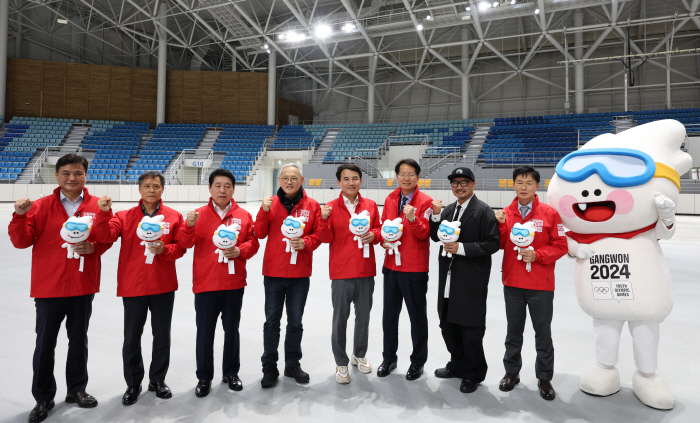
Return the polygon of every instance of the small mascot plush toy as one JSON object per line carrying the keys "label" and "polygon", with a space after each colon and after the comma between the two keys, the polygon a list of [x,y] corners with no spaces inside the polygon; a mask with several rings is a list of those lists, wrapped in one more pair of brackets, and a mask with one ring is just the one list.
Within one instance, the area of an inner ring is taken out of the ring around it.
{"label": "small mascot plush toy", "polygon": [[461,222],[459,221],[449,221],[443,220],[438,228],[437,236],[443,248],[441,255],[443,256],[452,257],[452,253],[445,251],[444,247],[446,242],[455,242],[459,239]]}
{"label": "small mascot plush toy", "polygon": [[397,219],[384,221],[381,230],[381,234],[385,241],[391,248],[387,250],[388,254],[395,256],[395,264],[400,267],[401,264],[401,258],[399,249],[398,249],[401,244],[398,240],[402,237],[403,229],[402,218],[395,218]]}
{"label": "small mascot plush toy", "polygon": [[358,248],[363,248],[363,258],[369,258],[369,244],[363,244],[361,240],[362,236],[369,231],[370,220],[370,216],[369,211],[365,210],[357,214],[352,214],[349,223],[349,229],[352,234],[354,234],[353,240],[358,242]]}
{"label": "small mascot plush toy", "polygon": [[74,252],[74,244],[87,240],[90,234],[92,228],[93,220],[91,216],[78,217],[72,216],[63,224],[60,234],[65,243],[61,247],[67,249],[67,259],[80,259],[79,271],[83,273],[84,263],[84,257],[82,257],[77,253]]}
{"label": "small mascot plush toy", "polygon": [[164,217],[162,214],[154,217],[144,216],[137,227],[137,236],[143,241],[139,244],[145,246],[145,250],[144,254],[146,257],[146,264],[152,264],[155,256],[148,248],[150,244],[160,238],[163,234],[165,227],[163,223]]}
{"label": "small mascot plush toy", "polygon": [[217,248],[214,253],[218,255],[218,263],[227,263],[228,265],[229,274],[235,274],[235,264],[232,258],[231,260],[224,256],[224,250],[232,247],[236,245],[241,227],[237,222],[229,226],[221,224],[214,233],[212,240],[214,244]]}
{"label": "small mascot plush toy", "polygon": [[[531,245],[534,240],[535,232],[535,228],[533,222],[528,222],[521,224],[516,222],[513,227],[510,234],[510,239],[515,245],[514,250],[526,249],[534,251],[534,249]],[[527,263],[526,269],[529,273],[531,270],[531,263]],[[522,256],[518,254],[517,259],[522,261]]]}
{"label": "small mascot plush toy", "polygon": [[307,220],[306,216],[298,217],[289,216],[284,221],[281,230],[285,238],[283,240],[286,244],[285,252],[291,252],[290,264],[296,264],[297,256],[298,252],[291,247],[290,240],[292,239],[301,237],[304,233],[305,223]]}

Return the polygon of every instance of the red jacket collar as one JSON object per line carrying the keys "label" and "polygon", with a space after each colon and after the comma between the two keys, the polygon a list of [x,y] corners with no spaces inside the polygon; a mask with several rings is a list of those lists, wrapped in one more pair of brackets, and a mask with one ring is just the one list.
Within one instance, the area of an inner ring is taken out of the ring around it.
{"label": "red jacket collar", "polygon": [[[519,215],[520,215],[520,212],[519,207],[520,207],[518,198],[516,197],[513,201],[509,207],[513,212]],[[531,210],[529,215],[533,214],[537,208],[539,204],[539,199],[537,193],[532,203],[532,210]]]}
{"label": "red jacket collar", "polygon": [[586,234],[582,234],[569,231],[566,232],[566,236],[577,242],[581,244],[590,244],[601,239],[606,238],[614,238],[629,239],[635,236],[648,231],[654,229],[656,225],[656,222],[648,226],[637,230],[624,233],[618,233]]}
{"label": "red jacket collar", "polygon": [[[84,187],[82,188],[83,192],[83,201],[87,201],[90,196],[90,195],[86,187]],[[60,203],[60,195],[61,189],[62,188],[58,187],[53,192],[56,197],[59,201]]]}
{"label": "red jacket collar", "polygon": [[[349,211],[345,205],[345,198],[342,192],[341,192],[338,198],[340,203],[344,209],[345,208],[349,213]],[[356,210],[361,207],[365,203],[364,199],[358,191],[358,202],[356,208]]]}
{"label": "red jacket collar", "polygon": [[[389,195],[392,196],[396,198],[397,202],[400,201],[402,189],[399,187]],[[413,205],[419,195],[420,191],[418,187],[416,187],[412,196],[411,199],[408,204],[409,204]]]}
{"label": "red jacket collar", "polygon": [[[155,216],[163,214],[163,204],[162,197],[159,201],[159,203],[157,209],[158,211]],[[138,206],[138,210],[142,210],[142,207],[143,199],[140,199],[137,208]]]}
{"label": "red jacket collar", "polygon": [[[228,213],[224,216],[224,219],[231,213],[239,207],[232,197],[231,199],[231,208]],[[210,197],[209,204],[209,208],[216,213],[216,211],[214,208],[213,198]]]}

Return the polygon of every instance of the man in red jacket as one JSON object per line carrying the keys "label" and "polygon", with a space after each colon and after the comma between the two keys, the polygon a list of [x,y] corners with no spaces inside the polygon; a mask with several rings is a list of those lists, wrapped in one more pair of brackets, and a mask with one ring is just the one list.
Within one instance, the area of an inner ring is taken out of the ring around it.
{"label": "man in red jacket", "polygon": [[[260,239],[268,238],[265,250],[263,266],[265,297],[264,352],[261,359],[263,366],[263,377],[260,384],[265,389],[274,386],[279,376],[277,366],[281,316],[286,303],[287,323],[285,341],[285,366],[284,375],[295,379],[297,383],[308,383],[310,379],[308,374],[301,369],[300,360],[302,356],[301,343],[303,332],[302,318],[309,288],[312,265],[313,252],[321,243],[317,233],[317,228],[320,217],[320,208],[318,202],[308,197],[302,187],[304,179],[300,169],[294,164],[285,164],[280,170],[278,180],[280,187],[276,195],[264,199],[255,222],[255,235]],[[282,233],[283,224],[302,231],[301,236],[291,239],[286,239]],[[292,264],[292,258],[296,252],[296,263]],[[287,251],[287,243],[293,251]],[[303,224],[298,219],[305,220]]]}
{"label": "man in red jacket", "polygon": [[[187,251],[178,245],[178,238],[183,222],[182,214],[162,204],[161,198],[166,180],[159,171],[146,171],[139,176],[139,192],[142,198],[136,207],[113,214],[111,209],[112,199],[105,195],[97,202],[101,212],[97,214],[94,231],[97,241],[113,243],[122,236],[117,279],[117,295],[123,298],[124,318],[123,368],[127,389],[122,398],[122,403],[127,406],[136,403],[142,388],[141,383],[144,377],[144,366],[141,350],[141,338],[150,308],[153,337],[152,359],[149,374],[148,390],[154,392],[158,398],[167,399],[173,396],[164,380],[169,366],[171,325],[175,293],[178,287],[175,261]],[[153,229],[157,234],[163,227],[161,238],[142,246],[142,239],[136,234],[139,227],[142,231]],[[159,228],[146,228],[141,223],[145,217],[163,216]],[[151,264],[147,263],[144,254],[146,248],[155,255]]]}
{"label": "man in red jacket", "polygon": [[[359,192],[362,182],[362,170],[355,164],[344,164],[337,167],[336,175],[341,192],[340,197],[321,207],[321,220],[319,224],[319,237],[322,242],[330,244],[329,274],[332,282],[331,291],[333,307],[332,334],[332,347],[336,363],[336,382],[343,384],[351,382],[348,367],[350,360],[346,353],[346,338],[347,322],[353,302],[356,316],[355,323],[352,362],[362,373],[370,373],[372,368],[366,357],[368,338],[369,321],[375,282],[376,268],[374,249],[372,245],[378,244],[381,239],[378,208],[375,202],[361,196]],[[359,238],[350,230],[351,225],[357,233],[364,232]]]}
{"label": "man in red jacket", "polygon": [[[399,187],[386,198],[382,215],[382,222],[401,218],[403,227],[398,253],[406,259],[402,261],[396,260],[396,253],[391,255],[386,253],[383,267],[384,281],[384,292],[383,329],[384,333],[383,360],[376,373],[380,377],[388,376],[397,366],[398,334],[399,317],[404,300],[410,317],[413,351],[410,358],[411,363],[406,375],[406,380],[416,380],[422,375],[428,352],[427,292],[430,239],[429,219],[432,213],[432,199],[417,188],[420,171],[420,165],[413,159],[405,159],[398,162],[395,167]],[[392,248],[384,241],[381,245],[386,249]]]}
{"label": "man in red jacket", "polygon": [[[230,171],[223,169],[216,169],[209,175],[209,189],[211,198],[208,204],[188,213],[187,222],[180,234],[179,243],[184,248],[194,248],[193,269],[193,289],[195,301],[197,333],[196,354],[198,383],[195,389],[195,395],[201,398],[209,394],[214,373],[213,347],[217,321],[220,314],[224,331],[223,372],[222,383],[228,383],[229,390],[240,391],[244,387],[238,375],[240,367],[240,344],[239,327],[244,288],[247,284],[246,262],[258,252],[259,244],[253,233],[253,222],[251,214],[239,207],[233,198],[236,180]],[[230,269],[229,264],[220,260],[215,252],[217,248],[211,240],[216,232],[228,239],[236,238],[236,245],[223,250],[223,256],[234,263],[234,274]],[[241,225],[237,235],[228,231],[222,235],[218,229],[221,225],[230,226],[236,224]]]}
{"label": "man in red jacket", "polygon": [[[75,403],[80,407],[89,408],[97,406],[97,399],[85,392],[88,379],[87,367],[88,349],[87,331],[91,314],[94,294],[99,291],[101,266],[100,256],[111,247],[111,243],[97,243],[92,232],[87,240],[74,244],[73,251],[84,259],[68,259],[60,231],[70,216],[83,217],[94,217],[99,210],[96,197],[91,195],[84,187],[89,163],[84,157],[74,154],[68,154],[57,160],[55,176],[59,186],[53,193],[34,202],[27,198],[18,200],[8,230],[12,244],[21,249],[32,247],[31,296],[35,299],[36,313],[36,344],[33,360],[33,370],[32,393],[37,402],[28,419],[30,423],[43,421],[55,404],[56,382],[53,374],[55,358],[54,353],[61,324],[66,318],[66,329],[69,341],[66,375],[67,389],[66,402]],[[79,263],[84,260],[82,272]]]}
{"label": "man in red jacket", "polygon": [[[499,385],[500,391],[511,391],[519,381],[519,372],[522,366],[521,352],[526,315],[526,307],[529,311],[535,333],[537,355],[536,364],[536,375],[541,398],[552,401],[556,395],[551,383],[553,377],[554,351],[551,335],[551,325],[555,284],[554,277],[555,262],[565,254],[568,248],[563,226],[558,213],[548,205],[539,202],[536,192],[539,188],[540,174],[532,167],[526,166],[513,170],[514,185],[517,197],[509,207],[496,212],[500,233],[500,248],[504,250],[502,269],[507,320],[508,324],[504,362],[506,373]],[[534,224],[534,239],[529,249],[517,248],[511,239],[511,233],[517,235],[524,230],[513,225],[527,222]]]}

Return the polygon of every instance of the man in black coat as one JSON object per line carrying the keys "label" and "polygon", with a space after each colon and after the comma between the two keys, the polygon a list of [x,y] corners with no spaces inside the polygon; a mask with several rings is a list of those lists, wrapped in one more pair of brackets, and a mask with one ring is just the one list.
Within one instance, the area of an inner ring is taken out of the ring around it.
{"label": "man in black coat", "polygon": [[[446,242],[440,250],[439,270],[438,310],[443,338],[451,355],[450,360],[445,367],[436,370],[435,375],[440,378],[462,378],[460,390],[465,393],[473,393],[484,379],[488,368],[483,349],[483,338],[485,331],[486,301],[492,260],[490,256],[499,250],[500,238],[498,226],[493,209],[473,195],[475,180],[473,172],[468,168],[457,168],[449,176],[453,193],[458,200],[444,208],[440,200],[433,201],[433,215],[430,221],[431,237],[433,241],[441,242],[440,235],[456,229],[445,224],[440,231],[441,221],[460,221],[459,236],[456,242]],[[443,250],[451,254],[442,255]]]}

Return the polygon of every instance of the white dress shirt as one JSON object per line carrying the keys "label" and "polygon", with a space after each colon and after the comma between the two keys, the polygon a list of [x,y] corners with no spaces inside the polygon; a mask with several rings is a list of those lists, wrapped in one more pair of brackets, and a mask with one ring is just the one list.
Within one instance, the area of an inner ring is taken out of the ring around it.
{"label": "white dress shirt", "polygon": [[222,219],[224,219],[225,215],[231,210],[232,206],[233,205],[229,202],[228,206],[224,209],[223,210],[219,208],[216,204],[217,203],[212,202],[214,209],[220,217]]}
{"label": "white dress shirt", "polygon": [[356,213],[355,212],[356,206],[358,205],[359,201],[359,195],[355,197],[357,198],[352,202],[343,194],[344,203],[351,215]]}
{"label": "white dress shirt", "polygon": [[65,196],[61,190],[59,190],[61,202],[69,217],[74,216],[77,211],[83,200],[83,193],[81,193],[75,201],[72,201]]}
{"label": "white dress shirt", "polygon": [[[458,215],[457,212],[457,207],[455,207],[455,213],[453,216],[453,221],[461,220],[461,218],[470,201],[474,194],[470,197],[461,204],[459,204],[460,208]],[[444,294],[444,298],[449,298],[450,285],[451,281],[451,270],[448,270],[445,287]],[[430,218],[435,222],[441,222],[441,213],[438,214],[433,214]],[[460,242],[457,254],[460,255],[465,256],[464,246]]]}

